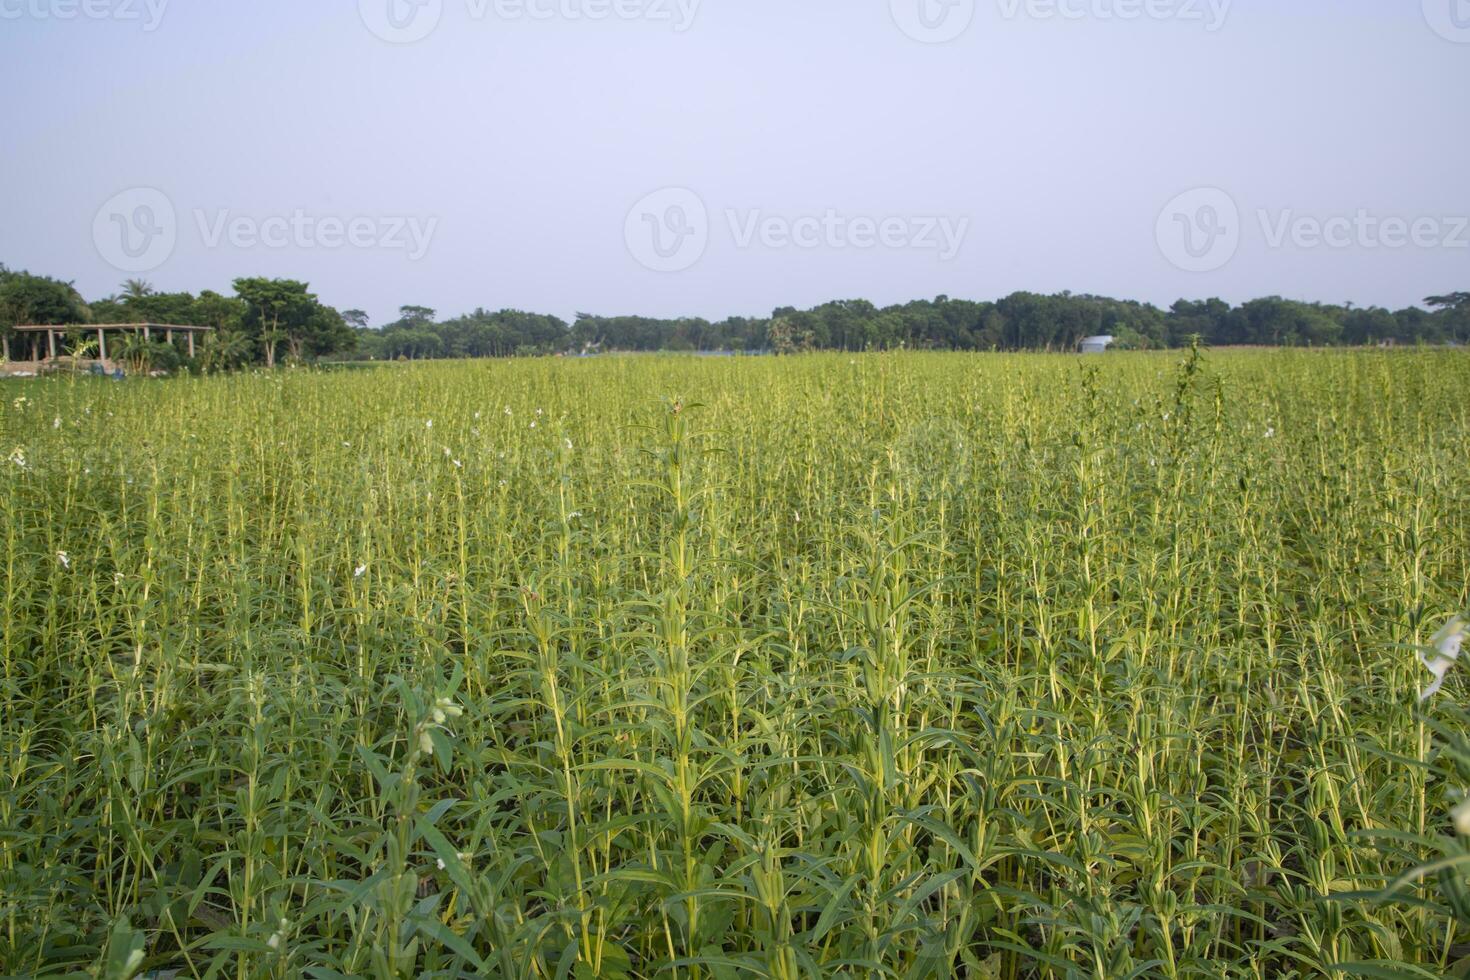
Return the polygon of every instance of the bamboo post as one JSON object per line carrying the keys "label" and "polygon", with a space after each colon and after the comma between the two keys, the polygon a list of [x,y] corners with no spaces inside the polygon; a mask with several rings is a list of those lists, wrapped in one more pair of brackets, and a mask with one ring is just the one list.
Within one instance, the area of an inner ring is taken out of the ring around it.
{"label": "bamboo post", "polygon": [[104,332],[100,327],[98,330],[99,352],[99,359],[104,362],[107,360],[107,351]]}
{"label": "bamboo post", "polygon": [[56,349],[55,336],[55,332],[47,329],[48,352],[49,358],[54,360],[57,354]]}

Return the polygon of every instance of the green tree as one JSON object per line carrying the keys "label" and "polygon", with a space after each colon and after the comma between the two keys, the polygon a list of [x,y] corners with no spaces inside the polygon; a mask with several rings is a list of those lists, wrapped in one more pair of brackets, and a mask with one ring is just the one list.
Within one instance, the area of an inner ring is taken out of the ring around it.
{"label": "green tree", "polygon": [[431,308],[413,305],[400,306],[400,319],[390,326],[395,328],[412,329],[418,329],[433,325],[437,312]]}
{"label": "green tree", "polygon": [[1463,343],[1470,340],[1470,292],[1456,292],[1442,296],[1429,297],[1424,302],[1434,311],[1433,316],[1443,339]]}
{"label": "green tree", "polygon": [[322,304],[305,283],[293,280],[257,278],[243,278],[235,280],[234,287],[244,305],[239,327],[263,354],[267,367],[275,367],[279,349],[284,343],[289,357],[297,360],[343,350],[350,350],[355,341],[355,335],[337,311]]}
{"label": "green tree", "polygon": [[25,324],[78,324],[91,322],[91,311],[71,283],[27,273],[12,271],[0,264],[0,334],[8,351],[15,326]]}
{"label": "green tree", "polygon": [[0,265],[0,324],[8,328],[20,324],[70,324],[91,322],[91,314],[87,305],[70,283],[46,277],[32,275],[26,272],[13,272]]}

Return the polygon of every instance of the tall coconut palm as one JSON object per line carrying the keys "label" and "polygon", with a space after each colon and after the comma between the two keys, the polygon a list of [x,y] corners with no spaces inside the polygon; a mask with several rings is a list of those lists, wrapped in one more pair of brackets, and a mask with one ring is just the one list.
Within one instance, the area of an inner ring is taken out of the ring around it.
{"label": "tall coconut palm", "polygon": [[138,300],[146,298],[155,294],[154,288],[146,280],[133,278],[125,281],[122,286],[122,296],[124,300]]}

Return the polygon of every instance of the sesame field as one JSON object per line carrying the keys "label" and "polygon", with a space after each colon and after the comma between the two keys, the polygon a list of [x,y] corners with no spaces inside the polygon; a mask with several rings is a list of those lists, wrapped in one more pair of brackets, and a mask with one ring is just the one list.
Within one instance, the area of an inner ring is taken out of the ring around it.
{"label": "sesame field", "polygon": [[1456,616],[1470,603],[1470,355],[1454,350],[1128,352],[1103,356],[887,354],[751,358],[615,357],[425,364],[126,382],[60,377],[0,384],[0,976],[190,977],[849,978],[1464,977],[1470,942],[1470,763]]}

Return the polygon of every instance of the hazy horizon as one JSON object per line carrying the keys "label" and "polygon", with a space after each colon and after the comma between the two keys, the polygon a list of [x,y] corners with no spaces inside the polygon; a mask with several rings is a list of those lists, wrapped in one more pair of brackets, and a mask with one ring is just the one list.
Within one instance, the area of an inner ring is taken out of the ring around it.
{"label": "hazy horizon", "polygon": [[882,305],[938,296],[991,300],[1015,291],[1092,293],[1155,303],[1218,296],[1234,303],[1266,295],[1401,308],[1470,285],[1470,187],[1461,95],[1470,80],[1470,1],[1267,3],[1262,0],[814,0],[798,5],[752,0],[344,0],[307,9],[279,0],[223,9],[156,0],[0,0],[0,75],[26,96],[12,104],[0,263],[73,281],[88,300],[115,293],[124,278],[143,277],[162,290],[229,290],[232,279],[250,274],[305,279],[330,306],[365,309],[378,325],[413,303],[453,316],[477,307],[718,319],[856,297]]}

